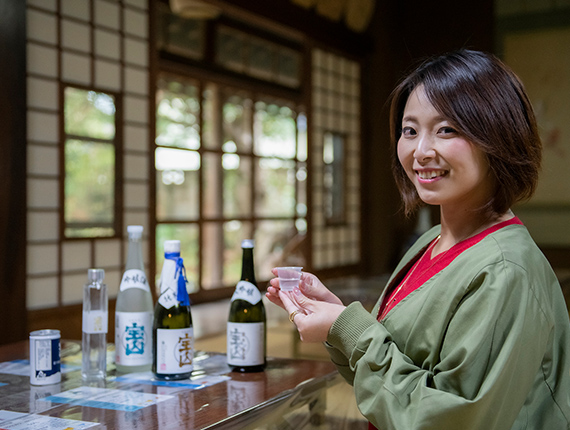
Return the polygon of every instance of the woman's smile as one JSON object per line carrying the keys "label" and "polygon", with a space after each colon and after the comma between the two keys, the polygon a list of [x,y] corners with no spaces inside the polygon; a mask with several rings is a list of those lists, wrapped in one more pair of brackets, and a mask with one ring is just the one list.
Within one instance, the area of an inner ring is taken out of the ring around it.
{"label": "woman's smile", "polygon": [[415,171],[418,178],[419,182],[424,183],[430,183],[440,179],[446,175],[447,175],[447,171],[443,170],[428,170],[422,169],[424,170],[417,170]]}

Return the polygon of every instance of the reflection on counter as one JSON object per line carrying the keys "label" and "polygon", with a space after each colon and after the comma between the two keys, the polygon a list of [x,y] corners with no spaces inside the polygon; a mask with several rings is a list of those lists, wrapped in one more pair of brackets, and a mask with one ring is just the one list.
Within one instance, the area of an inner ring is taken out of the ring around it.
{"label": "reflection on counter", "polygon": [[[350,393],[350,387],[343,382],[332,364],[326,361],[268,358],[266,371],[246,374],[230,372],[224,354],[200,352],[196,353],[196,374],[189,379],[178,381],[159,381],[146,373],[118,375],[112,366],[106,379],[97,384],[86,384],[81,380],[80,353],[62,345],[64,368],[61,383],[38,387],[30,386],[29,374],[24,369],[28,356],[28,341],[0,347],[0,428],[13,430],[25,428],[31,430],[41,425],[54,429],[112,428],[165,429],[185,428],[190,429],[264,429],[289,428],[293,425],[296,429],[339,428],[366,429],[366,421],[338,414],[347,411],[346,393]],[[330,395],[338,387],[347,390]],[[319,427],[324,423],[331,423],[329,427]],[[170,385],[163,382],[178,383]]]}

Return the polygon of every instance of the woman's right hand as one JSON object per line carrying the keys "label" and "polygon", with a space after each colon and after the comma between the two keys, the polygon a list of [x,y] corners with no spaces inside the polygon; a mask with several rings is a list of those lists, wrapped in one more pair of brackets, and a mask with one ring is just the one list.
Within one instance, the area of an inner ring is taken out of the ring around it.
{"label": "woman's right hand", "polygon": [[[325,287],[325,285],[313,274],[305,272],[302,272],[299,285],[299,289],[303,295],[313,300],[342,305],[342,301],[338,297]],[[267,290],[266,296],[271,302],[284,309],[286,309],[282,302],[279,293],[280,289],[279,284],[279,279],[276,277],[270,280],[270,285]],[[272,269],[272,273],[277,276],[276,269]]]}

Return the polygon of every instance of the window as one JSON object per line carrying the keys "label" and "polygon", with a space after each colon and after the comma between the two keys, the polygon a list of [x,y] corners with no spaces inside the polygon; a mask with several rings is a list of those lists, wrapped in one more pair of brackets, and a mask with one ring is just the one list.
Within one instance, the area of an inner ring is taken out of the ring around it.
{"label": "window", "polygon": [[325,132],[323,144],[323,157],[324,175],[323,179],[324,191],[324,213],[327,224],[341,224],[345,222],[345,169],[344,138],[340,133]]}
{"label": "window", "polygon": [[118,200],[117,168],[116,157],[117,152],[116,97],[106,93],[66,86],[64,90],[64,158],[65,171],[64,188],[64,238],[81,238],[112,237],[118,234],[118,218],[117,214]]}
{"label": "window", "polygon": [[298,88],[300,84],[301,55],[299,51],[280,44],[271,42],[230,27],[220,26],[217,33],[216,48],[216,63],[227,69],[263,80],[280,84],[292,88]]}
{"label": "window", "polygon": [[247,91],[214,83],[163,75],[157,84],[157,130],[155,156],[156,178],[156,257],[158,274],[163,260],[163,242],[169,239],[180,239],[188,278],[194,292],[235,286],[241,274],[241,239],[252,238],[256,241],[256,271],[260,280],[271,277],[270,269],[280,263],[302,264],[300,252],[283,253],[292,242],[298,242],[306,233],[306,201],[307,159],[306,119],[302,109],[291,102],[267,96],[255,95]]}
{"label": "window", "polygon": [[225,16],[221,19],[217,19],[221,11],[218,7],[209,4],[197,5],[202,10],[193,17],[184,17],[172,12],[166,3],[158,2],[157,49],[169,57],[178,57],[181,63],[185,63],[189,60],[198,61],[203,65],[207,64],[215,69],[221,68],[240,75],[292,89],[299,89],[301,85],[302,61],[302,43],[300,39],[295,40],[274,34],[269,37],[267,32],[254,27],[240,19]]}

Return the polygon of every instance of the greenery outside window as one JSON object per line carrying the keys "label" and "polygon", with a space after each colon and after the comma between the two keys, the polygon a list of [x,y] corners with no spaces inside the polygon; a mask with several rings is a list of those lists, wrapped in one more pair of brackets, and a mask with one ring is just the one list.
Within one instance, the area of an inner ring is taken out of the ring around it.
{"label": "greenery outside window", "polygon": [[64,206],[64,238],[87,238],[112,237],[118,234],[118,203],[117,146],[117,133],[116,96],[107,93],[67,86],[64,90],[64,190],[63,194]]}
{"label": "greenery outside window", "polygon": [[257,94],[212,82],[163,75],[158,79],[155,163],[156,171],[156,274],[160,273],[163,260],[163,242],[169,239],[180,239],[188,278],[192,286],[192,292],[203,292],[235,287],[241,272],[241,239],[252,238],[256,241],[256,271],[260,281],[271,277],[270,269],[278,264],[303,264],[302,256],[298,251],[287,254],[288,245],[302,241],[307,229],[306,210],[307,157],[306,119],[302,108],[289,101]]}

